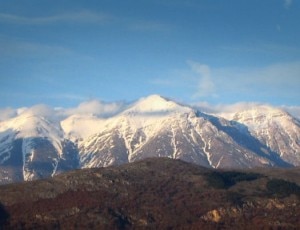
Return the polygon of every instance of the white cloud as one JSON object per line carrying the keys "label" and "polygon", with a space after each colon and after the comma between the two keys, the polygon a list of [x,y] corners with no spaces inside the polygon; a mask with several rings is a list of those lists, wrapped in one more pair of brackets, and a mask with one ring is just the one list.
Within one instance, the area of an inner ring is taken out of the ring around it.
{"label": "white cloud", "polygon": [[201,111],[210,114],[218,115],[230,120],[231,119],[232,119],[233,114],[237,112],[251,109],[251,108],[263,105],[262,103],[252,102],[240,102],[232,104],[221,104],[213,105],[207,102],[199,102],[192,104],[192,106],[197,108]]}
{"label": "white cloud", "polygon": [[[0,108],[0,121],[4,121],[18,116],[25,113],[34,113],[38,115],[45,115],[45,105],[37,105],[30,108],[25,107],[17,108],[17,109],[9,107],[5,108]],[[52,114],[53,116],[53,113]]]}
{"label": "white cloud", "polygon": [[[10,108],[0,108],[0,122],[13,118],[19,115],[30,114],[41,116],[54,121],[60,121],[70,116],[75,114],[84,115],[88,115],[92,114],[98,117],[103,118],[108,118],[117,114],[127,108],[128,104],[124,102],[104,102],[97,100],[91,100],[80,103],[78,106],[71,108],[53,108],[49,106],[42,104],[35,105],[29,108],[25,107],[20,108],[16,109]],[[255,102],[240,102],[232,104],[216,104],[216,105],[205,102],[199,102],[190,104],[190,106],[196,108],[205,113],[211,114],[223,117],[229,120],[231,120],[236,112],[252,109],[251,108],[264,105],[273,106],[268,104]],[[300,106],[291,106],[283,105],[277,107],[286,111],[296,118],[300,120]]]}
{"label": "white cloud", "polygon": [[[299,78],[300,70],[300,60],[295,62],[274,64],[259,68],[221,68],[212,70],[213,75],[216,76],[214,81],[220,95],[219,97],[231,95],[231,97],[235,95],[240,95],[241,98],[246,97],[253,101],[257,101],[257,97],[261,100],[267,101],[270,103],[277,103],[281,100],[290,100],[289,104],[293,104],[300,95],[299,93],[300,77]],[[240,98],[231,98],[237,100]]]}
{"label": "white cloud", "polygon": [[289,113],[293,116],[300,120],[300,106],[282,106],[280,107]]}
{"label": "white cloud", "polygon": [[43,25],[48,24],[65,22],[84,23],[102,23],[108,19],[109,18],[111,18],[107,15],[99,13],[95,13],[88,11],[82,11],[78,12],[68,13],[54,15],[50,16],[40,17],[27,17],[10,14],[0,13],[0,22],[28,25]]}
{"label": "white cloud", "polygon": [[32,114],[38,116],[50,118],[54,118],[57,115],[55,110],[51,107],[44,104],[38,104],[28,108],[21,108],[16,111],[18,111],[18,115],[27,114]]}
{"label": "white cloud", "polygon": [[108,117],[113,115],[121,111],[125,107],[125,103],[119,102],[114,102],[110,103],[104,102],[97,100],[92,100],[84,102],[83,102],[76,107],[75,108],[63,109],[62,113],[66,115],[79,114],[92,114],[101,117]]}
{"label": "white cloud", "polygon": [[47,105],[41,104],[35,105],[31,107],[24,107],[16,109],[10,108],[0,108],[0,121],[9,120],[7,119],[13,118],[20,115],[25,115],[27,114],[44,117],[51,120],[56,121],[60,121],[72,115],[76,114],[85,115],[89,115],[91,114],[102,118],[106,118],[114,115],[126,108],[127,104],[124,102],[113,102],[109,103],[96,100],[87,101],[80,103],[77,107],[69,108],[63,108],[61,107],[57,108],[53,108]]}
{"label": "white cloud", "polygon": [[207,102],[198,102],[191,105],[192,106],[196,108],[205,113],[212,114],[223,117],[230,120],[232,119],[235,113],[247,110],[252,109],[258,106],[270,106],[272,107],[281,109],[287,112],[294,117],[300,120],[300,106],[288,106],[284,105],[280,106],[273,106],[269,104],[254,102],[240,102],[232,104],[221,104],[213,105]]}
{"label": "white cloud", "polygon": [[197,98],[209,96],[214,96],[215,94],[215,85],[211,76],[211,70],[209,66],[204,64],[202,64],[192,61],[188,61],[188,64],[193,72],[197,74],[197,87],[196,91],[193,96],[195,98]]}
{"label": "white cloud", "polygon": [[6,120],[14,117],[17,115],[17,111],[14,109],[9,107],[7,108],[0,108],[0,121]]}
{"label": "white cloud", "polygon": [[284,0],[284,5],[286,9],[289,9],[293,2],[293,0]]}
{"label": "white cloud", "polygon": [[191,95],[193,99],[206,98],[215,99],[217,98],[223,101],[238,102],[239,100],[265,102],[272,104],[278,104],[297,105],[300,103],[296,100],[300,97],[299,84],[300,86],[300,61],[297,61],[285,63],[277,63],[260,67],[236,67],[214,68],[206,65],[191,61],[188,61],[189,68],[173,71],[163,77],[154,79],[149,83],[164,87],[168,90],[179,90],[183,91],[187,94]]}

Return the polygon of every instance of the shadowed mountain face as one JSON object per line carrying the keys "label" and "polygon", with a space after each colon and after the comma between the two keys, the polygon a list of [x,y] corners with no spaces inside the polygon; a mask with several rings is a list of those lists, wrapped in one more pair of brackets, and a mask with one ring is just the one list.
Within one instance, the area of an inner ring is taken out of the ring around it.
{"label": "shadowed mountain face", "polygon": [[25,113],[6,121],[0,122],[0,184],[32,180],[50,177],[69,170],[80,168],[87,168],[104,167],[123,164],[140,160],[151,157],[167,157],[173,159],[179,159],[209,168],[233,168],[238,169],[264,167],[291,167],[300,165],[300,124],[298,120],[281,110],[267,106],[257,106],[251,109],[234,113],[231,120],[207,114],[192,108],[161,97],[157,95],[153,95],[135,102],[119,113],[107,118],[100,118],[93,116],[75,115],[65,118],[44,117],[30,113]]}
{"label": "shadowed mountain face", "polygon": [[217,171],[181,161],[164,158],[153,158],[125,165],[104,168],[84,169],[61,174],[50,179],[0,186],[0,210],[1,216],[0,223],[4,229],[31,229],[35,228],[56,229],[133,229],[137,228],[170,229],[253,229],[253,226],[258,226],[263,229],[296,229],[300,224],[300,204],[299,169],[262,169],[258,172],[253,170],[243,171]]}

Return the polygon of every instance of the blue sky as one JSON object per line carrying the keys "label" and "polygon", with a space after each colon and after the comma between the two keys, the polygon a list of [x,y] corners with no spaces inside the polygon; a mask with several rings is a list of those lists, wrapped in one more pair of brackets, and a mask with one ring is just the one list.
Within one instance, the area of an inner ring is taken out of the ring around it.
{"label": "blue sky", "polygon": [[140,0],[115,1],[111,0],[1,0],[0,8],[0,108],[30,106],[43,103],[52,106],[71,107],[88,100],[98,99],[106,101],[130,101],[152,94],[158,94],[184,102],[190,103],[205,102],[212,104],[228,104],[240,102],[259,102],[277,105],[299,106],[300,87],[300,1],[296,0]]}

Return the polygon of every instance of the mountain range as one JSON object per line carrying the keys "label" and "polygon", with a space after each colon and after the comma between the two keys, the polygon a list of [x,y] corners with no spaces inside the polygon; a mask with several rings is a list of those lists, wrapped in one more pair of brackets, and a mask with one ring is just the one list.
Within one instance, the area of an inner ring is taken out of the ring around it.
{"label": "mountain range", "polygon": [[72,169],[104,167],[132,162],[146,158],[155,157],[167,157],[197,164],[209,168],[240,168],[273,167],[291,167],[300,165],[300,123],[298,119],[281,109],[267,105],[258,105],[233,112],[229,118],[218,114],[205,113],[199,109],[176,102],[157,95],[152,95],[134,102],[116,114],[106,117],[101,117],[91,114],[72,114],[67,117],[61,117],[43,116],[32,111],[26,111],[15,117],[0,122],[0,180],[2,184],[20,181],[26,181],[50,177]]}

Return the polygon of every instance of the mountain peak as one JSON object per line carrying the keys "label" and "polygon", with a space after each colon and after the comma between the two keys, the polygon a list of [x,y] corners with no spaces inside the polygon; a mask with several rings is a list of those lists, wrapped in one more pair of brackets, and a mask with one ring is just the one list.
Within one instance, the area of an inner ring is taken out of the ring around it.
{"label": "mountain peak", "polygon": [[236,113],[234,116],[234,120],[241,120],[256,119],[264,117],[267,118],[283,117],[288,116],[288,113],[281,109],[267,105],[257,105],[241,112]]}
{"label": "mountain peak", "polygon": [[171,100],[165,98],[159,95],[150,95],[150,96],[143,98],[142,98],[135,103],[133,105],[128,111],[130,112],[145,113],[163,113],[167,112],[184,111],[190,110],[190,108],[179,104]]}

